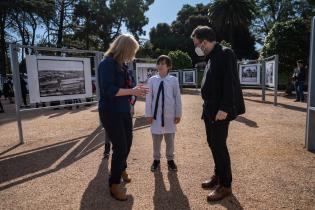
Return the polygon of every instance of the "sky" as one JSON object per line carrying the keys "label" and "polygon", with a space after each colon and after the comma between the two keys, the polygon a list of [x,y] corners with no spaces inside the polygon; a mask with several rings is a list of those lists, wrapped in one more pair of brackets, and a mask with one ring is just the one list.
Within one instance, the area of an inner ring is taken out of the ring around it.
{"label": "sky", "polygon": [[[154,3],[150,5],[149,9],[145,14],[145,16],[149,18],[149,23],[143,27],[143,30],[146,31],[146,35],[140,37],[145,39],[149,39],[149,35],[150,29],[154,27],[159,23],[166,23],[170,24],[174,21],[176,20],[177,14],[181,9],[182,9],[183,5],[188,4],[194,6],[197,4],[201,3],[205,5],[206,4],[210,3],[210,0],[154,0]],[[122,29],[122,33],[128,33],[128,32],[125,26],[123,26]],[[37,34],[41,34],[44,33],[44,29],[38,29]]]}
{"label": "sky", "polygon": [[143,36],[143,38],[149,39],[149,33],[151,28],[156,26],[159,23],[166,23],[170,24],[176,19],[177,15],[177,14],[182,8],[184,4],[188,4],[194,6],[199,3],[207,4],[211,1],[209,0],[155,0],[153,4],[149,7],[149,9],[145,14],[145,16],[149,18],[149,23],[142,28],[146,31],[146,36]]}

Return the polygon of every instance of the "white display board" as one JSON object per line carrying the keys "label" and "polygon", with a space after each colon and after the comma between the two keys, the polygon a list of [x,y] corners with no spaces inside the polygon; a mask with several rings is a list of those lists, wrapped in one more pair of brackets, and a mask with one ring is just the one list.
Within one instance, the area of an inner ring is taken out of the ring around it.
{"label": "white display board", "polygon": [[91,72],[90,58],[63,57],[51,56],[46,56],[26,55],[26,61],[28,77],[28,81],[30,98],[30,102],[34,103],[67,100],[71,99],[92,97]]}
{"label": "white display board", "polygon": [[244,85],[260,85],[260,76],[261,72],[260,68],[260,64],[243,64],[239,65],[239,73],[240,83]]}
{"label": "white display board", "polygon": [[196,82],[196,71],[192,70],[193,71],[182,71],[183,80],[183,84],[195,84]]}
{"label": "white display board", "polygon": [[178,78],[178,82],[180,80],[179,75],[179,71],[171,71],[170,70],[169,75],[171,75]]}
{"label": "white display board", "polygon": [[265,85],[269,87],[275,87],[275,60],[271,60],[273,61],[266,61],[265,64]]}
{"label": "white display board", "polygon": [[156,64],[152,63],[136,63],[136,79],[137,83],[142,83],[146,84],[149,78],[157,74],[158,72],[156,66]]}

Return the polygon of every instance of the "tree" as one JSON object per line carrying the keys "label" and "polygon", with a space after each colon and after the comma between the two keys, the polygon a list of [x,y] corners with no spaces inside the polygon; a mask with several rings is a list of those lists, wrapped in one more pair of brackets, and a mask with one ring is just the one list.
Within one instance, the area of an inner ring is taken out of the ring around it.
{"label": "tree", "polygon": [[192,61],[188,53],[183,52],[179,50],[175,51],[170,51],[168,54],[168,55],[172,60],[172,69],[180,69],[191,68],[192,66]]}
{"label": "tree", "polygon": [[84,40],[86,49],[90,49],[90,44],[92,44],[94,48],[99,48],[106,49],[111,41],[119,35],[123,26],[126,26],[127,30],[133,34],[138,39],[140,35],[144,35],[143,26],[148,23],[148,19],[143,13],[149,9],[149,5],[153,3],[153,0],[111,0],[107,1],[101,0],[78,0],[74,7],[73,24],[73,28],[75,35],[75,39]]}
{"label": "tree", "polygon": [[292,20],[284,22],[279,22],[274,25],[266,37],[264,45],[261,52],[261,57],[265,58],[271,56],[275,54],[279,54],[279,75],[284,75],[279,79],[289,82],[293,68],[295,68],[296,64],[296,60],[300,59],[307,60],[309,56],[310,29],[310,22],[300,18],[301,19]]}
{"label": "tree", "polygon": [[199,25],[210,25],[207,15],[208,5],[198,4],[195,7],[190,5],[184,5],[182,9],[178,12],[176,20],[170,25],[164,23],[160,23],[155,27],[151,29],[150,34],[150,40],[153,46],[153,50],[156,51],[159,49],[159,51],[163,51],[168,53],[170,51],[180,50],[184,52],[187,52],[194,62],[198,62],[200,58],[196,55],[194,50],[194,46],[190,37],[193,29]]}
{"label": "tree", "polygon": [[70,29],[71,24],[70,24],[73,11],[74,0],[56,0],[56,11],[55,9],[56,14],[56,18],[52,25],[53,25],[55,33],[54,35],[55,35],[57,39],[56,44],[58,48],[61,48],[63,45],[63,39],[65,32],[69,31]]}
{"label": "tree", "polygon": [[137,53],[136,57],[139,58],[154,58],[155,56],[155,52],[154,52],[152,43],[150,41],[146,41],[146,42],[143,43],[145,44],[140,45],[139,51]]}
{"label": "tree", "polygon": [[172,33],[170,25],[169,25],[166,23],[158,23],[156,27],[152,28],[150,32],[150,42],[154,44],[154,48],[158,48],[166,50],[170,50],[173,49],[174,45],[173,41],[174,37]]}
{"label": "tree", "polygon": [[107,7],[105,3],[101,6],[99,1],[91,1],[93,2],[85,1],[78,1],[74,6],[74,11],[72,19],[73,23],[72,24],[72,28],[74,32],[74,36],[72,38],[76,40],[78,44],[83,42],[84,44],[80,46],[75,46],[78,48],[91,49],[95,49],[100,48],[96,45],[98,45],[100,39],[97,35],[97,20],[101,19],[99,11],[102,11],[105,15],[109,13],[104,11]]}
{"label": "tree", "polygon": [[275,23],[279,22],[283,22],[294,19],[299,18],[309,19],[315,15],[314,10],[314,6],[310,5],[311,1],[307,2],[308,1],[294,1],[272,0],[257,0],[256,3],[259,9],[256,17],[251,28],[256,36],[256,41],[261,44],[263,44],[265,38]]}
{"label": "tree", "polygon": [[[1,72],[4,76],[6,74],[5,70],[6,64],[6,53],[7,51],[5,43],[7,39],[14,39],[15,42],[19,42],[24,45],[35,45],[35,39],[36,31],[43,18],[50,19],[53,10],[54,2],[53,0],[45,0],[41,1],[31,0],[24,0],[16,1],[18,0],[8,1],[0,1],[0,18],[1,16],[0,25],[0,36]],[[22,52],[22,57],[24,57],[23,50]],[[27,49],[24,50],[27,52]]]}
{"label": "tree", "polygon": [[216,0],[210,5],[209,12],[209,17],[211,25],[213,26],[217,33],[218,41],[225,40],[229,42],[234,50],[238,58],[250,58],[254,57],[255,53],[255,40],[253,36],[249,33],[249,27],[256,14],[256,7],[254,1],[242,0]]}

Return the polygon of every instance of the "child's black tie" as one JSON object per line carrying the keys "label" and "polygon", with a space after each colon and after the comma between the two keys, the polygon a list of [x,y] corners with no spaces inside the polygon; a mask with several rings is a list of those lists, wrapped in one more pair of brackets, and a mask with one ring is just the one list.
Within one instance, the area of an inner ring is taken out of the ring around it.
{"label": "child's black tie", "polygon": [[161,120],[162,124],[161,122],[162,127],[164,127],[164,88],[163,81],[161,81],[159,87],[156,100],[154,114],[154,118],[156,121],[156,118],[158,106],[160,94],[162,91],[162,111]]}

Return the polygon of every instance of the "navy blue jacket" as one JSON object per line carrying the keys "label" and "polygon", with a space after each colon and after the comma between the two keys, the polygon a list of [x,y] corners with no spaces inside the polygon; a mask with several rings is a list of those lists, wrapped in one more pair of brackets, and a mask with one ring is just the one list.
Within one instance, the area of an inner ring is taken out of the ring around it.
{"label": "navy blue jacket", "polygon": [[125,112],[130,113],[130,107],[129,96],[115,96],[120,88],[127,88],[127,71],[122,71],[118,63],[111,57],[106,57],[100,64],[98,68],[98,79],[100,92],[99,107],[100,112]]}

